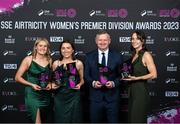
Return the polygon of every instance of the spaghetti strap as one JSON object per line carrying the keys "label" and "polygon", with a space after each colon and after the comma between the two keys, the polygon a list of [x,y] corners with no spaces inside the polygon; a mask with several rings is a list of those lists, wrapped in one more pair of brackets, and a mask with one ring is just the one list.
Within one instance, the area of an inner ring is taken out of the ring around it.
{"label": "spaghetti strap", "polygon": [[60,66],[60,60],[58,60],[58,66]]}

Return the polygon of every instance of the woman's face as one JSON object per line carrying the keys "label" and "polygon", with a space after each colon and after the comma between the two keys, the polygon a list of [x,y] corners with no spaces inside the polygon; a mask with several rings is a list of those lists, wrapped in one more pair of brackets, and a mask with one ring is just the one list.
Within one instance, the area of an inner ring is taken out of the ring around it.
{"label": "woman's face", "polygon": [[61,53],[63,57],[67,58],[72,57],[72,54],[74,51],[70,43],[63,43],[61,47]]}
{"label": "woman's face", "polygon": [[99,49],[103,51],[104,51],[108,49],[111,41],[108,34],[101,34],[97,36],[96,39],[96,43]]}
{"label": "woman's face", "polygon": [[142,44],[143,46],[144,41],[142,41],[138,38],[136,33],[133,33],[132,37],[131,38],[131,43],[133,48],[138,50],[142,49]]}
{"label": "woman's face", "polygon": [[44,41],[40,41],[36,46],[37,54],[45,55],[47,52],[48,47],[46,42]]}

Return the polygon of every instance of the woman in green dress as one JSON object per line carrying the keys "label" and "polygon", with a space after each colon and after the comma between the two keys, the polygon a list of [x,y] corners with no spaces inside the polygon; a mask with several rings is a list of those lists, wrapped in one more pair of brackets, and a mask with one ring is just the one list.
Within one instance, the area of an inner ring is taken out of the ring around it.
{"label": "woman in green dress", "polygon": [[145,43],[146,38],[144,32],[140,31],[136,31],[132,33],[131,38],[131,46],[133,54],[132,57],[132,61],[133,71],[132,75],[127,78],[123,79],[124,80],[130,81],[129,83],[129,87],[128,91],[129,93],[128,112],[128,121],[131,123],[147,123],[147,117],[148,109],[150,101],[150,98],[147,85],[147,80],[157,78],[157,72],[156,67],[153,60],[152,55],[148,52],[146,48]]}
{"label": "woman in green dress", "polygon": [[50,55],[49,43],[48,43],[47,39],[43,38],[38,38],[40,39],[37,39],[34,45],[32,55],[24,58],[16,74],[15,79],[16,81],[25,85],[25,103],[27,110],[28,116],[31,121],[32,122],[37,123],[41,123],[46,121],[47,117],[46,118],[47,113],[50,103],[51,94],[49,90],[51,89],[51,86],[49,82],[50,76],[50,72],[51,66],[50,68],[52,61]]}
{"label": "woman in green dress", "polygon": [[79,60],[74,58],[75,49],[74,44],[70,41],[66,40],[61,43],[59,48],[60,54],[60,58],[57,60],[53,62],[53,66],[54,78],[55,83],[53,83],[52,88],[55,89],[54,100],[54,121],[57,123],[75,123],[82,122],[81,108],[80,89],[83,84],[84,84],[83,73],[83,63]]}

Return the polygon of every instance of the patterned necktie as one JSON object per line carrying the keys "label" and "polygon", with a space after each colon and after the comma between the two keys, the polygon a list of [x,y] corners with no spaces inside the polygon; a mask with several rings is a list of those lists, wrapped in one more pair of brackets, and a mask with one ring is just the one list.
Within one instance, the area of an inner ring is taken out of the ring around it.
{"label": "patterned necktie", "polygon": [[105,59],[105,53],[102,53],[102,59],[101,64],[105,66],[106,66]]}

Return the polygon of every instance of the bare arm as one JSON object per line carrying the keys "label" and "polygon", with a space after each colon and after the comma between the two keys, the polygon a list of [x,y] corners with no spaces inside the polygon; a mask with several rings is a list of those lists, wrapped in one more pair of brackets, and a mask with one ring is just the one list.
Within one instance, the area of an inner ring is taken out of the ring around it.
{"label": "bare arm", "polygon": [[146,65],[149,72],[148,74],[141,76],[135,77],[137,76],[130,76],[126,79],[122,79],[125,80],[130,80],[128,81],[135,80],[146,80],[153,79],[157,78],[157,72],[156,67],[154,63],[153,59],[150,53],[149,52],[145,52],[143,58],[142,57],[142,61],[145,67]]}
{"label": "bare arm", "polygon": [[[52,80],[51,87],[54,91],[56,89],[60,87],[57,85],[56,84],[54,81],[55,80]],[[58,65],[58,60],[57,60],[53,62],[52,67],[52,69],[54,72],[57,67]]]}
{"label": "bare arm", "polygon": [[77,66],[76,64],[80,77],[80,82],[77,84],[75,89],[80,89],[80,88],[84,83],[84,67],[83,63],[79,60],[77,62]]}
{"label": "bare arm", "polygon": [[149,72],[149,74],[142,76],[139,78],[145,80],[149,79],[153,79],[157,78],[157,72],[156,67],[153,60],[152,56],[149,52],[145,52],[144,56],[142,60],[145,66],[147,66],[147,68]]}
{"label": "bare arm", "polygon": [[52,65],[52,69],[53,71],[57,68],[58,64],[58,60],[54,61]]}
{"label": "bare arm", "polygon": [[21,63],[21,64],[17,72],[16,73],[15,78],[16,82],[18,82],[27,86],[29,86],[33,88],[35,90],[41,90],[41,87],[28,81],[23,78],[24,73],[28,70],[29,67],[32,60],[32,56],[29,56],[25,57]]}
{"label": "bare arm", "polygon": [[28,70],[30,63],[29,63],[31,58],[29,56],[25,58],[24,57],[23,61],[22,61],[20,66],[16,73],[15,78],[16,82],[18,82],[28,86],[32,86],[32,83],[31,83],[27,81],[22,77],[24,73]]}

